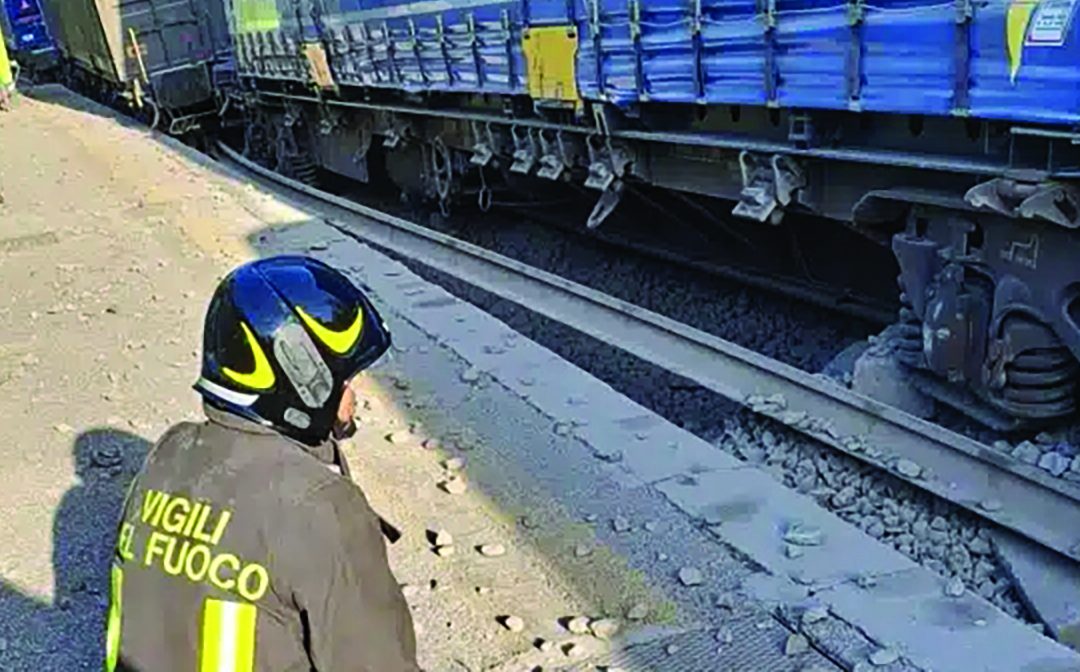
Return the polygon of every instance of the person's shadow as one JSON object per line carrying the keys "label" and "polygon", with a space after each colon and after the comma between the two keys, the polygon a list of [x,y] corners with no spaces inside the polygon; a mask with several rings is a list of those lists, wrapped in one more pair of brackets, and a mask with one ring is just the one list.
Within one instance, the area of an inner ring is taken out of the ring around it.
{"label": "person's shadow", "polygon": [[128,486],[152,444],[140,437],[121,430],[104,428],[87,431],[77,437],[72,450],[73,466],[79,482],[65,493],[53,519],[53,567],[55,580],[54,601],[50,603],[29,595],[0,576],[0,670],[7,672],[73,672],[79,670],[101,670],[104,659],[104,625],[109,596],[109,567],[116,539],[117,525]]}

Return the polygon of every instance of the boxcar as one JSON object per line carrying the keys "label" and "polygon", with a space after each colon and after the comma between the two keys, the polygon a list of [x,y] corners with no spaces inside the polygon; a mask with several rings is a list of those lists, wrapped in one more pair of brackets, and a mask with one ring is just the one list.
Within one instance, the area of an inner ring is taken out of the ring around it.
{"label": "boxcar", "polygon": [[[305,165],[298,153],[329,170],[363,178],[372,137],[380,137],[402,186],[445,201],[462,182],[505,172],[576,181],[601,192],[588,225],[597,227],[619,202],[624,186],[635,182],[733,201],[733,214],[769,226],[782,225],[786,211],[834,219],[893,249],[901,283],[901,357],[911,366],[969,388],[989,412],[1012,418],[1052,418],[1075,412],[1080,382],[1080,29],[1074,0],[423,0],[232,0],[237,63],[255,129],[273,136],[279,165]],[[945,403],[969,405],[952,391],[940,394]]]}
{"label": "boxcar", "polygon": [[3,0],[3,12],[0,12],[0,18],[3,22],[3,28],[11,50],[16,53],[30,53],[52,49],[52,43],[44,21],[38,0]]}
{"label": "boxcar", "polygon": [[145,100],[171,117],[174,123],[204,112],[216,102],[213,75],[216,60],[227,51],[223,6],[215,0],[43,0],[46,19],[70,75],[82,83],[115,92],[141,106]]}

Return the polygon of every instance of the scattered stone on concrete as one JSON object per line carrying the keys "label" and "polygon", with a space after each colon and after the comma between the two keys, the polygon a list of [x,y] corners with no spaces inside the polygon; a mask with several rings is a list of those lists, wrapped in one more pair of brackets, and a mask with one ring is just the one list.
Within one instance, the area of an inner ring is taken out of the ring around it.
{"label": "scattered stone on concrete", "polygon": [[453,477],[443,481],[439,486],[446,492],[453,495],[459,495],[465,493],[467,489],[466,483],[461,478]]}
{"label": "scattered stone on concrete", "polygon": [[492,543],[490,544],[484,544],[479,546],[478,550],[480,554],[486,557],[499,557],[506,554],[506,549],[504,545],[499,543]]}
{"label": "scattered stone on concrete", "polygon": [[442,557],[448,557],[454,554],[455,550],[455,547],[451,545],[441,546],[435,548],[435,553]]}
{"label": "scattered stone on concrete", "polygon": [[798,633],[790,633],[785,642],[784,649],[785,655],[790,656],[800,655],[809,649],[809,643],[805,636]]}
{"label": "scattered stone on concrete", "polygon": [[460,381],[467,383],[473,383],[478,381],[481,376],[481,371],[475,367],[469,367],[462,372],[460,376]]}
{"label": "scattered stone on concrete", "polygon": [[620,628],[618,621],[608,618],[603,618],[592,621],[589,625],[589,628],[593,635],[599,639],[608,640],[618,632]]}
{"label": "scattered stone on concrete", "polygon": [[824,541],[824,536],[820,529],[813,526],[801,523],[794,523],[785,531],[784,540],[788,543],[803,546],[816,546],[821,545]]}
{"label": "scattered stone on concrete", "polygon": [[435,546],[448,546],[453,544],[454,542],[452,535],[447,531],[443,529],[432,532],[432,539]]}
{"label": "scattered stone on concrete", "polygon": [[979,505],[984,511],[991,512],[1000,511],[1003,507],[1003,502],[996,499],[987,499],[982,501]]}
{"label": "scattered stone on concrete", "polygon": [[649,532],[655,532],[657,528],[657,523],[650,521],[643,523],[643,529]]}
{"label": "scattered stone on concrete", "polygon": [[583,654],[583,649],[579,644],[571,642],[571,643],[566,644],[563,648],[564,655],[568,657],[577,657]]}
{"label": "scattered stone on concrete", "polygon": [[643,620],[648,617],[649,609],[648,604],[642,603],[636,603],[627,611],[626,616],[627,620],[638,621]]}
{"label": "scattered stone on concrete", "polygon": [[538,638],[534,643],[537,649],[543,652],[549,652],[554,649],[555,645],[554,642],[540,638]]}
{"label": "scattered stone on concrete", "polygon": [[892,647],[884,647],[873,652],[869,658],[872,664],[880,667],[890,665],[900,659],[899,651]]}
{"label": "scattered stone on concrete", "polygon": [[412,437],[411,433],[406,430],[400,430],[388,433],[385,437],[385,439],[388,443],[395,444],[403,444],[409,441]]}
{"label": "scattered stone on concrete", "polygon": [[521,617],[514,615],[505,615],[498,619],[505,628],[511,632],[518,633],[523,631],[525,627],[524,621]]}
{"label": "scattered stone on concrete", "polygon": [[453,457],[443,461],[443,466],[446,471],[453,472],[459,471],[464,467],[465,463],[464,459],[460,457]]}
{"label": "scattered stone on concrete", "polygon": [[589,631],[589,618],[584,616],[578,616],[570,618],[566,622],[566,629],[573,634],[587,634]]}
{"label": "scattered stone on concrete", "polygon": [[620,533],[625,532],[631,529],[630,521],[627,518],[620,516],[613,518],[612,525],[614,531]]}
{"label": "scattered stone on concrete", "polygon": [[785,545],[785,556],[791,559],[796,559],[804,555],[804,547],[789,543]]}
{"label": "scattered stone on concrete", "polygon": [[416,595],[419,591],[419,587],[415,585],[411,584],[405,584],[401,586],[401,590],[404,597],[408,598]]}
{"label": "scattered stone on concrete", "polygon": [[702,572],[698,569],[693,567],[682,567],[678,573],[678,578],[683,585],[688,587],[697,586],[703,583],[704,579]]}
{"label": "scattered stone on concrete", "polygon": [[963,580],[958,576],[954,576],[947,581],[944,590],[945,595],[950,597],[957,598],[962,596],[965,591],[965,586]]}

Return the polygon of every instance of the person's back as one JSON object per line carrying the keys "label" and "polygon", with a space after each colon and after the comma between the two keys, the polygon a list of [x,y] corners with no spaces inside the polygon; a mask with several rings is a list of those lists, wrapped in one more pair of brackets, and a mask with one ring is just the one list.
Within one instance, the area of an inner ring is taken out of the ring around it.
{"label": "person's back", "polygon": [[[333,441],[299,441],[259,418],[233,412],[228,404],[214,403],[222,392],[207,396],[207,423],[183,423],[168,431],[149,454],[129,493],[119,528],[109,616],[106,669],[145,672],[306,671],[416,672],[415,639],[407,606],[390,571],[378,519],[350,477]],[[346,414],[338,408],[344,395],[328,395],[323,402],[333,404],[335,417]],[[372,350],[380,356],[389,343],[388,335]],[[197,387],[218,387],[204,378]],[[255,360],[271,360],[256,351]]]}

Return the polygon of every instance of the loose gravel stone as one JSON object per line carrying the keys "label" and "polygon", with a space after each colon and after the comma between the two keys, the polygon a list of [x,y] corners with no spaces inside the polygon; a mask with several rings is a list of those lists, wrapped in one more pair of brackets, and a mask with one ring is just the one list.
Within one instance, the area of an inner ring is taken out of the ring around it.
{"label": "loose gravel stone", "polygon": [[821,545],[824,541],[824,537],[822,531],[816,527],[801,523],[796,523],[787,529],[784,535],[784,540],[789,543],[804,546],[816,546]]}
{"label": "loose gravel stone", "polygon": [[787,656],[794,656],[802,654],[809,649],[809,643],[805,636],[797,633],[790,633],[786,640],[784,647],[784,654]]}
{"label": "loose gravel stone", "polygon": [[796,559],[803,556],[805,551],[803,547],[793,544],[785,544],[785,554],[787,558],[792,559]]}
{"label": "loose gravel stone", "polygon": [[688,587],[697,586],[703,583],[704,579],[702,572],[698,569],[693,567],[682,567],[678,573],[678,578],[683,585]]}
{"label": "loose gravel stone", "polygon": [[459,471],[464,467],[465,463],[464,459],[460,457],[453,457],[443,461],[443,466],[446,471],[453,472]]}
{"label": "loose gravel stone", "polygon": [[618,632],[620,625],[615,619],[603,618],[590,622],[589,629],[596,638],[604,640],[608,640]]}
{"label": "loose gravel stone", "polygon": [[469,367],[460,374],[460,381],[467,383],[473,383],[478,381],[481,376],[481,371],[475,367]]}
{"label": "loose gravel stone", "polygon": [[575,556],[580,558],[590,556],[593,551],[592,547],[586,544],[579,544],[575,546],[574,552]]}
{"label": "loose gravel stone", "polygon": [[730,645],[734,639],[733,633],[727,628],[721,628],[715,633],[715,638],[717,642],[723,645]]}
{"label": "loose gravel stone", "polygon": [[465,493],[467,489],[467,485],[463,480],[456,478],[452,478],[442,482],[441,487],[446,492],[453,495],[459,495]]}
{"label": "loose gravel stone", "polygon": [[410,440],[412,434],[406,430],[399,430],[386,434],[385,439],[388,443],[395,444],[403,444]]}
{"label": "loose gravel stone", "polygon": [[480,554],[486,557],[499,557],[506,554],[506,550],[505,546],[499,543],[494,543],[490,544],[484,544],[479,547]]}
{"label": "loose gravel stone", "polygon": [[455,553],[455,547],[451,545],[441,546],[435,549],[435,553],[441,557],[449,557]]}
{"label": "loose gravel stone", "polygon": [[554,649],[555,643],[549,640],[539,639],[534,643],[537,649],[543,652],[549,652]]}
{"label": "loose gravel stone", "polygon": [[1060,477],[1069,467],[1072,460],[1064,455],[1056,452],[1047,452],[1042,455],[1038,462],[1038,466],[1056,477]]}
{"label": "loose gravel stone", "polygon": [[890,665],[900,659],[899,653],[895,648],[887,647],[877,650],[870,655],[870,662],[874,665],[880,667]]}
{"label": "loose gravel stone", "polygon": [[581,635],[589,632],[589,619],[584,616],[576,616],[568,620],[566,624],[566,628],[570,633]]}
{"label": "loose gravel stone", "polygon": [[628,620],[637,621],[644,620],[649,615],[649,608],[647,604],[643,603],[636,603],[626,612],[626,617]]}
{"label": "loose gravel stone", "polygon": [[563,649],[564,653],[567,657],[576,657],[582,655],[583,651],[582,647],[575,643],[570,643],[565,645]]}
{"label": "loose gravel stone", "polygon": [[899,459],[896,465],[897,472],[906,477],[911,478],[918,478],[922,472],[922,467],[913,461],[906,459]]}
{"label": "loose gravel stone", "polygon": [[1039,447],[1028,441],[1024,441],[1015,447],[1012,453],[1013,457],[1022,462],[1035,466],[1038,462],[1042,453]]}
{"label": "loose gravel stone", "polygon": [[518,633],[523,631],[525,627],[524,620],[520,617],[513,615],[502,616],[500,620],[503,626],[511,632]]}
{"label": "loose gravel stone", "polygon": [[624,517],[619,516],[613,519],[612,524],[614,531],[620,533],[625,532],[631,529],[631,525],[629,520]]}
{"label": "loose gravel stone", "polygon": [[447,530],[440,529],[440,530],[433,532],[433,542],[435,546],[447,546],[454,543],[453,537]]}
{"label": "loose gravel stone", "polygon": [[950,578],[946,584],[944,590],[945,596],[956,598],[961,597],[965,591],[965,586],[963,580],[959,577],[955,576]]}

